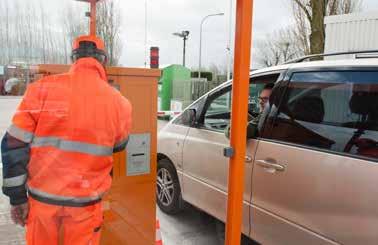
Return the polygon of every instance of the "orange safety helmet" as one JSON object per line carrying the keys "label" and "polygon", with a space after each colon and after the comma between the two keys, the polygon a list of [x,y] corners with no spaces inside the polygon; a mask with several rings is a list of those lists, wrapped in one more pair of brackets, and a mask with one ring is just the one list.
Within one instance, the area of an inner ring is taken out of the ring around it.
{"label": "orange safety helmet", "polygon": [[86,36],[81,36],[74,40],[73,44],[73,48],[72,55],[71,57],[74,62],[78,59],[86,57],[92,57],[98,60],[100,63],[105,64],[107,60],[107,57],[105,49],[105,45],[103,41],[99,38],[93,35],[84,35]]}

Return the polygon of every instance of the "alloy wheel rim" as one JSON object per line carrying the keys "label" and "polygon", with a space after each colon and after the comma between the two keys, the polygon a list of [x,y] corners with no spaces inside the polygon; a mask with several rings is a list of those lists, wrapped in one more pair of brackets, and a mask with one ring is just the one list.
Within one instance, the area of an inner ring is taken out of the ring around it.
{"label": "alloy wheel rim", "polygon": [[165,206],[169,206],[173,201],[174,195],[174,185],[172,177],[168,170],[164,168],[162,168],[158,170],[157,177],[157,188],[156,193],[157,191],[157,197],[161,204]]}

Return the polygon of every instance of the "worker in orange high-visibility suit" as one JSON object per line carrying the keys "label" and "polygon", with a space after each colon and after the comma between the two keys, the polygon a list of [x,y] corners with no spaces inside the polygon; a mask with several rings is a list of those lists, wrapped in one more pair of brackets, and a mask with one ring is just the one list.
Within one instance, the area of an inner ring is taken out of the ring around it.
{"label": "worker in orange high-visibility suit", "polygon": [[26,226],[26,239],[28,245],[55,245],[62,239],[66,245],[99,244],[101,228],[103,217],[101,199],[111,186],[112,154],[125,149],[131,126],[131,105],[119,92],[108,84],[104,66],[106,59],[103,42],[94,36],[82,36],[75,41],[72,56],[74,63],[69,72],[65,74],[46,77],[28,86],[26,93],[13,118],[12,123],[2,141],[3,183],[3,193],[10,197],[12,219],[15,223]]}

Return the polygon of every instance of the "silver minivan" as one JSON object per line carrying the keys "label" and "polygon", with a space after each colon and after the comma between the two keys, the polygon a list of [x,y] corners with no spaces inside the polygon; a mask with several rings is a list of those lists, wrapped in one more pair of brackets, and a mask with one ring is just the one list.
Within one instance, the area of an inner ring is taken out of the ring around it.
{"label": "silver minivan", "polygon": [[[254,132],[246,141],[247,151],[245,166],[245,182],[242,231],[245,235],[262,244],[365,244],[378,244],[378,59],[357,59],[355,60],[299,62],[255,71],[251,73],[250,84],[249,113],[253,118],[259,113]],[[157,199],[160,210],[171,215],[177,213],[185,201],[224,222],[226,217],[229,159],[223,156],[223,149],[229,146],[227,132],[230,122],[232,82],[226,82],[200,98],[167,124],[160,132],[158,139],[158,164]],[[267,106],[263,112],[259,112],[258,96],[261,90],[267,82],[275,84]]]}

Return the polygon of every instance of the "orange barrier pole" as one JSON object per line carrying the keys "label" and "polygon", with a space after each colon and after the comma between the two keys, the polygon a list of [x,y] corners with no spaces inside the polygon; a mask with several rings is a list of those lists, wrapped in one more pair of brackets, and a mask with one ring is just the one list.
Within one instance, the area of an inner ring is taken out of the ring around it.
{"label": "orange barrier pole", "polygon": [[245,163],[246,145],[246,132],[248,105],[249,89],[250,56],[251,52],[253,5],[253,0],[237,0],[236,14],[237,18],[236,23],[235,46],[234,69],[234,74],[232,94],[231,138],[230,143],[234,153],[230,160],[229,169],[228,199],[226,231],[226,245],[233,245],[240,244],[242,219],[242,208],[243,200]]}
{"label": "orange barrier pole", "polygon": [[96,33],[96,6],[97,0],[91,0],[90,5],[90,35],[94,35],[95,37]]}

